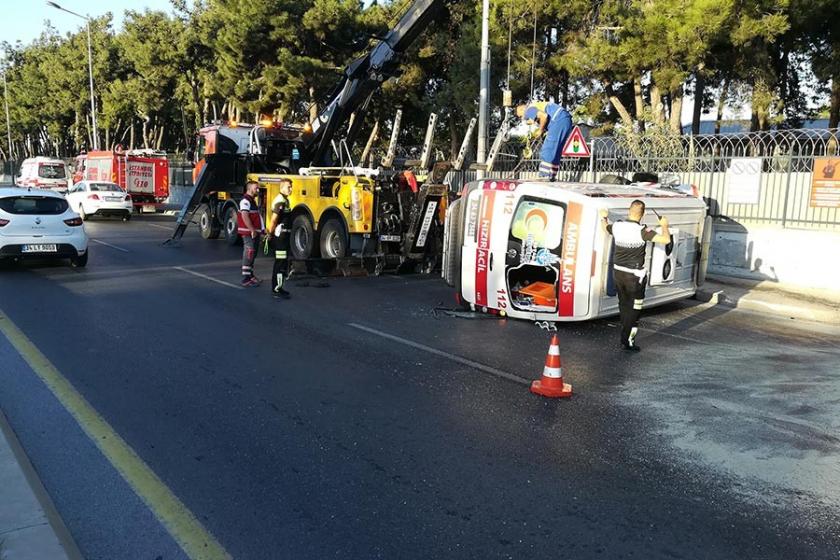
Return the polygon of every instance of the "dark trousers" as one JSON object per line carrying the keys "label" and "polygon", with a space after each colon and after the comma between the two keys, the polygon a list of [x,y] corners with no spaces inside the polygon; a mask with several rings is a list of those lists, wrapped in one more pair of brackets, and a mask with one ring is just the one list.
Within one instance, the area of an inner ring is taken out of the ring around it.
{"label": "dark trousers", "polygon": [[284,281],[288,278],[289,270],[289,262],[290,236],[288,232],[284,232],[278,237],[271,236],[271,246],[274,256],[274,262],[271,283],[272,291],[278,291],[284,287]]}
{"label": "dark trousers", "polygon": [[621,324],[620,340],[622,345],[632,345],[635,338],[636,331],[644,300],[647,277],[641,279],[634,274],[619,270],[613,270],[613,276],[618,296]]}

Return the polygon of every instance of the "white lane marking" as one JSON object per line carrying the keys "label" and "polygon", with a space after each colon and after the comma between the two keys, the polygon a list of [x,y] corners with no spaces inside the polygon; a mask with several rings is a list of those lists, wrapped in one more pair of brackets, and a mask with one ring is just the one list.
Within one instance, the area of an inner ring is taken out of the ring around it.
{"label": "white lane marking", "polygon": [[173,269],[181,271],[213,282],[222,285],[239,290],[245,289],[241,286],[240,286],[214,278],[210,276],[199,273],[182,267],[172,267]]}
{"label": "white lane marking", "polygon": [[170,231],[174,230],[174,226],[165,226],[158,224],[148,223],[144,224],[150,227],[153,227]]}
{"label": "white lane marking", "polygon": [[106,246],[119,251],[127,253],[130,252],[128,249],[122,248],[96,239],[90,238],[90,242],[91,241],[98,244]]}
{"label": "white lane marking", "polygon": [[530,385],[532,381],[521,377],[486,365],[452,354],[406,339],[358,324],[354,323],[348,323],[348,325],[354,328],[424,351],[490,374],[519,384]]}

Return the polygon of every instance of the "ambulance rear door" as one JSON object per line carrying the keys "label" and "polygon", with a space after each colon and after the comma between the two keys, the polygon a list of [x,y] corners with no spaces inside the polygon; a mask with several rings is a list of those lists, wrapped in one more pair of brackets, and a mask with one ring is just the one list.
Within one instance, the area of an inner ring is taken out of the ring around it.
{"label": "ambulance rear door", "polygon": [[516,204],[509,226],[506,254],[506,289],[510,295],[511,315],[542,320],[570,320],[586,317],[589,311],[590,275],[594,231],[590,219],[584,224],[584,204],[562,187],[549,184],[531,183],[520,186],[517,190]]}
{"label": "ambulance rear door", "polygon": [[507,248],[508,232],[516,202],[517,183],[509,181],[482,181],[478,188],[471,189],[465,199],[464,239],[462,248],[461,273],[461,294],[465,302],[473,304],[478,308],[497,309],[501,311],[507,311],[509,305],[505,280],[505,256]]}

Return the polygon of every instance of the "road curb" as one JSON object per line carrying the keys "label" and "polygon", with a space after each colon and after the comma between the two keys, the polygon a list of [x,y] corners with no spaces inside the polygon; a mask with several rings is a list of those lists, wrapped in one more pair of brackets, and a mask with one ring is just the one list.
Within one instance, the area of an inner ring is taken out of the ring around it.
{"label": "road curb", "polygon": [[[18,472],[4,473],[4,479],[16,480],[23,484],[28,484],[28,489],[31,493],[37,505],[31,500],[27,503],[19,504],[15,513],[35,518],[45,517],[47,524],[10,530],[2,540],[13,540],[8,536],[17,533],[22,533],[11,545],[7,544],[8,549],[0,549],[0,557],[6,560],[84,560],[83,556],[71,534],[54,504],[2,410],[0,410],[0,448],[7,447],[16,463],[10,468],[14,471],[16,466]],[[58,548],[44,540],[45,533],[54,535]]]}
{"label": "road curb", "polygon": [[829,306],[815,305],[799,305],[795,303],[770,301],[766,298],[757,297],[750,293],[740,296],[728,295],[726,286],[719,286],[712,288],[699,288],[696,293],[695,299],[702,302],[725,306],[735,309],[749,310],[760,313],[802,320],[836,324],[840,323],[840,311]]}

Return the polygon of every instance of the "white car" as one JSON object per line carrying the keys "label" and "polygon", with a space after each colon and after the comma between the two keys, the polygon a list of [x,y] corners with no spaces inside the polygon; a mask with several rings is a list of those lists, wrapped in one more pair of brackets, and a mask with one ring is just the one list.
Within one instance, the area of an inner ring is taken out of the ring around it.
{"label": "white car", "polygon": [[131,196],[115,183],[102,181],[84,180],[73,185],[66,196],[71,208],[77,212],[85,222],[93,215],[101,216],[119,216],[125,221],[130,220],[133,207]]}
{"label": "white car", "polygon": [[29,258],[52,259],[60,259],[69,258],[73,267],[85,267],[88,260],[88,237],[84,229],[81,218],[71,210],[67,201],[61,194],[41,189],[0,188],[0,260]]}

